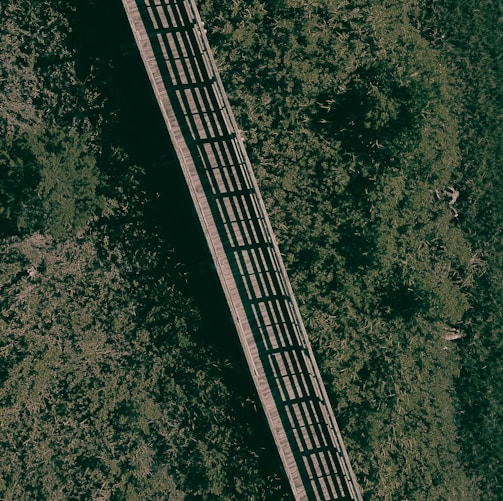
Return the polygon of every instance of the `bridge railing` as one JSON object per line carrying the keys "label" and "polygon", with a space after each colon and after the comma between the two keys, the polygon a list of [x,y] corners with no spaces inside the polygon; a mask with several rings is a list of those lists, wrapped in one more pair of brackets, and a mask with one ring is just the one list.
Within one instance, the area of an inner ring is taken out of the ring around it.
{"label": "bridge railing", "polygon": [[[333,492],[345,493],[355,500],[361,499],[347,455],[282,259],[245,147],[217,70],[199,13],[193,0],[123,0],[142,56],[182,167],[214,260],[246,357],[260,393],[260,379],[266,377],[272,389],[283,426],[288,428],[281,436],[296,435],[287,439],[297,451],[299,467],[307,460],[306,474],[315,477],[318,468],[327,477],[333,468],[334,478],[324,478],[324,482],[333,483]],[[318,478],[312,478],[321,499],[341,499],[329,496],[328,486],[322,487]],[[254,342],[262,345],[257,358],[247,340],[249,326],[254,330]],[[275,438],[286,470],[292,459],[286,456],[278,434]],[[337,456],[318,454],[330,443],[336,446]],[[270,423],[276,422],[276,417],[265,404],[264,409]],[[238,287],[238,296],[225,277],[230,270],[232,274],[232,285]],[[317,466],[317,460],[335,462],[331,465]],[[227,159],[221,163],[215,162],[217,156]],[[247,314],[246,325],[242,321],[243,310]],[[299,479],[291,478],[292,487]],[[139,33],[138,26],[147,33]]]}

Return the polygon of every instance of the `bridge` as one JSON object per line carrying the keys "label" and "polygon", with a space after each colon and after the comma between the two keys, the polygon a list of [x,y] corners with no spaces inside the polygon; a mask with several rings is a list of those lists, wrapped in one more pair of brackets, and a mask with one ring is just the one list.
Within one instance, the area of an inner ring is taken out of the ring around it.
{"label": "bridge", "polygon": [[308,338],[247,154],[216,67],[199,13],[193,0],[123,0],[124,5],[133,33],[185,178],[255,385],[295,500],[362,500],[361,495],[323,383]]}

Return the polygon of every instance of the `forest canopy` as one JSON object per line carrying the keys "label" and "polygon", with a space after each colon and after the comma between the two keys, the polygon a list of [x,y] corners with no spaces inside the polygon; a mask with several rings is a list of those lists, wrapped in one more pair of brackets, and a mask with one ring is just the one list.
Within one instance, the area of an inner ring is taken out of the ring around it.
{"label": "forest canopy", "polygon": [[[401,0],[397,2],[199,0],[198,6],[257,176],[357,478],[366,500],[497,500],[503,486],[502,394],[502,334],[503,318],[501,126],[502,29],[498,2]],[[0,4],[0,498],[7,499],[291,499],[234,336],[183,187],[172,152],[119,1],[21,0]]]}

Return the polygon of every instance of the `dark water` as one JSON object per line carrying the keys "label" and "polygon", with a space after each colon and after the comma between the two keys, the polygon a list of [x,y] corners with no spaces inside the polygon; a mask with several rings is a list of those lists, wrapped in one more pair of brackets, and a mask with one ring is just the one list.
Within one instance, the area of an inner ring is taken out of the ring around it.
{"label": "dark water", "polygon": [[[112,110],[114,118],[103,128],[104,141],[122,146],[134,163],[145,168],[144,191],[150,201],[146,208],[146,216],[152,228],[173,251],[174,262],[180,262],[187,271],[186,293],[193,298],[202,315],[203,331],[208,337],[202,341],[212,347],[227,368],[224,381],[231,391],[241,396],[236,400],[258,401],[246,363],[198,221],[165,127],[132,35],[120,1],[91,1],[79,2],[77,9],[72,15],[72,43],[77,51],[78,67],[81,79],[88,79],[106,99],[108,109]],[[248,409],[235,409],[242,413],[243,425],[253,429],[253,448],[263,450],[263,473],[268,476],[281,471],[279,459],[264,416],[250,405]],[[280,490],[284,492],[289,491],[285,484]],[[230,360],[232,364],[225,364],[224,360]]]}

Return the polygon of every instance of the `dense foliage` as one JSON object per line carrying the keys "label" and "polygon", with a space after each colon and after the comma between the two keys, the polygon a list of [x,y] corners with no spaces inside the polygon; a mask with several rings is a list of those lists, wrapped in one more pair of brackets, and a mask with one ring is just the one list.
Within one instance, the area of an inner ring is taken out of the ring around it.
{"label": "dense foliage", "polygon": [[[501,25],[498,2],[401,0],[393,2],[313,0],[202,0],[198,1],[223,78],[245,138],[364,497],[369,500],[496,500],[503,485],[501,314],[503,310],[501,136]],[[132,42],[120,2],[49,0],[0,3],[0,379],[0,498],[5,499],[289,499],[268,435],[254,407],[254,395],[247,382],[235,384],[246,373],[242,360],[225,339],[233,333],[226,320],[208,314],[207,294],[215,284],[205,275],[203,241],[184,230],[197,231],[183,197],[181,180],[162,171],[176,169]]]}
{"label": "dense foliage", "polygon": [[496,83],[501,76],[501,28],[497,2],[449,2],[340,2],[201,1],[223,76],[245,134],[262,189],[327,380],[357,473],[368,499],[476,499],[480,496],[497,500],[502,482],[501,437],[497,424],[501,419],[501,263],[501,208],[500,185],[501,92]]}

